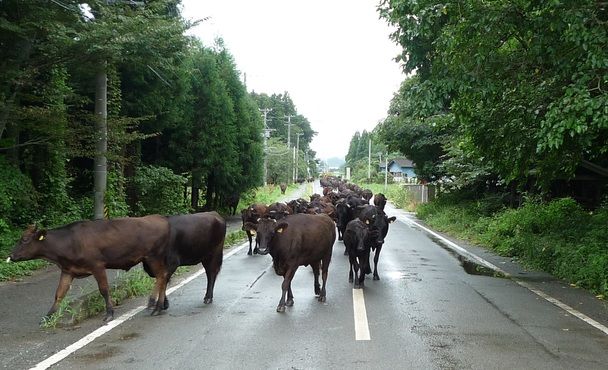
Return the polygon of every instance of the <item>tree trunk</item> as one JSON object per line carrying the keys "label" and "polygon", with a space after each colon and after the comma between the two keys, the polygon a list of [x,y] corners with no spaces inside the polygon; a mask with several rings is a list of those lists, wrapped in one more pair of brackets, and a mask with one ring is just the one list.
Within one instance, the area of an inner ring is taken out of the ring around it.
{"label": "tree trunk", "polygon": [[104,67],[96,74],[95,109],[95,128],[94,135],[96,142],[94,164],[94,219],[103,219],[104,215],[105,195],[107,183],[107,87],[107,75],[104,62]]}

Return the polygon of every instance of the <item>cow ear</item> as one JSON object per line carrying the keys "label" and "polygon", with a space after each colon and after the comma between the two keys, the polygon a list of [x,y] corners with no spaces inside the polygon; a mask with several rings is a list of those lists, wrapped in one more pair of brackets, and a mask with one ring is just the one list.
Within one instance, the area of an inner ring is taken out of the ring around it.
{"label": "cow ear", "polygon": [[250,231],[254,231],[255,232],[251,234],[254,235],[257,230],[257,224],[255,223],[250,222],[246,222],[244,225],[245,228]]}
{"label": "cow ear", "polygon": [[393,217],[388,218],[389,223],[392,223],[396,221],[396,217],[395,216],[391,216]]}
{"label": "cow ear", "polygon": [[280,233],[282,233],[288,226],[289,225],[285,222],[279,222],[275,227],[275,232]]}

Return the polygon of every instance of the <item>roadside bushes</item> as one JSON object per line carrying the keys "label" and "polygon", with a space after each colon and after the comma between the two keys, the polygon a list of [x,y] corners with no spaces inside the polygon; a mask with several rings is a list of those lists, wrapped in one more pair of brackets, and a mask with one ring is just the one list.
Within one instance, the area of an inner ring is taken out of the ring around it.
{"label": "roadside bushes", "polygon": [[137,191],[137,198],[136,206],[133,212],[135,216],[142,216],[150,214],[155,214],[168,215],[189,213],[190,208],[185,199],[184,194],[184,187],[188,180],[184,177],[176,174],[166,167],[144,166],[138,168],[137,172],[133,180]]}
{"label": "roadside bushes", "polygon": [[[528,200],[521,208],[513,209],[497,208],[496,199],[464,200],[455,195],[447,194],[430,203],[419,206],[417,215],[434,228],[490,248],[502,255],[516,257],[528,266],[543,270],[599,294],[608,295],[608,209],[606,205],[595,212],[586,212],[571,198],[556,199],[546,203],[535,200]],[[493,209],[497,210],[489,214],[484,213]]]}

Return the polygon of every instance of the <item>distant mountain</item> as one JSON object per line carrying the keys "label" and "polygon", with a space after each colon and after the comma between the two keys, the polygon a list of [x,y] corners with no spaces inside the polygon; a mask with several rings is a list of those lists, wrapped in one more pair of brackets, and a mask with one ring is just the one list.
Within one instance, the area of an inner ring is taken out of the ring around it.
{"label": "distant mountain", "polygon": [[325,161],[329,167],[333,168],[337,168],[345,164],[345,160],[343,158],[337,157],[332,157],[325,160]]}

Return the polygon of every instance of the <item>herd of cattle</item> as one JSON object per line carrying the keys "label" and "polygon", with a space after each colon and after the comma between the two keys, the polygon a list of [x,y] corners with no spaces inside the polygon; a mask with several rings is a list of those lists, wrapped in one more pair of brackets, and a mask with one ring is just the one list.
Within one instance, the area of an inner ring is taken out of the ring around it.
{"label": "herd of cattle", "polygon": [[[204,299],[205,304],[212,303],[214,284],[222,264],[226,224],[225,220],[215,212],[198,213],[165,217],[159,215],[76,222],[56,229],[42,230],[33,225],[25,230],[7,261],[22,261],[41,258],[56,264],[62,270],[54,302],[47,315],[55,313],[74,279],[93,275],[106,304],[105,321],[111,320],[114,313],[110,297],[106,268],[128,270],[142,261],[145,272],[156,279],[148,306],[155,315],[170,307],[165,291],[170,278],[179,266],[203,264],[207,278],[207,287]],[[383,194],[376,194],[371,205],[372,192],[332,177],[320,179],[324,195],[313,194],[309,201],[301,198],[286,203],[254,204],[242,210],[242,227],[249,239],[249,254],[271,254],[276,275],[283,276],[282,295],[277,308],[277,313],[294,304],[291,282],[299,266],[311,266],[314,276],[314,291],[320,302],[326,301],[326,283],[337,229],[338,239],[344,241],[345,251],[350,261],[349,280],[357,288],[363,287],[365,275],[371,273],[370,254],[374,251],[373,280],[379,280],[377,263],[389,225],[396,218],[387,216],[383,210],[387,200]],[[252,249],[254,235],[256,246]],[[318,282],[321,273],[322,285]]]}

